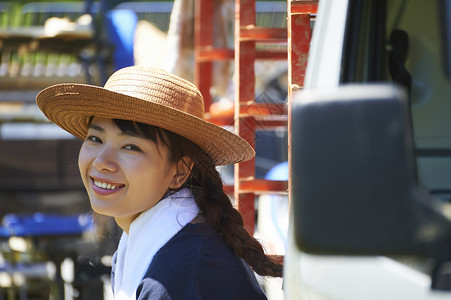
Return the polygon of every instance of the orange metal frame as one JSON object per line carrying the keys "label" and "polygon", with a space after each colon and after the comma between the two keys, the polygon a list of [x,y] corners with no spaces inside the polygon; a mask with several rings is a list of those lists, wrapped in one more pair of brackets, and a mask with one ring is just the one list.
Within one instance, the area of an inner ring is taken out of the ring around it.
{"label": "orange metal frame", "polygon": [[[215,49],[213,41],[213,0],[195,0],[195,81],[204,96],[207,113],[211,104],[210,88],[212,84],[212,62],[218,60],[227,60],[234,59],[236,84],[235,89],[235,111],[234,122],[235,132],[248,141],[255,148],[256,129],[283,125],[288,127],[289,141],[291,136],[290,120],[292,87],[302,87],[306,68],[311,34],[310,22],[312,15],[316,14],[318,1],[288,1],[287,10],[288,21],[287,28],[264,28],[256,26],[256,0],[235,0],[235,34],[234,49]],[[245,227],[250,233],[254,233],[255,213],[255,194],[269,192],[289,192],[290,182],[282,181],[269,181],[261,179],[255,179],[255,159],[235,165],[235,177],[234,186],[226,186],[225,191],[233,192],[237,207],[243,216]],[[288,66],[289,100],[287,105],[259,103],[255,103],[255,76],[254,63],[256,59],[269,59],[273,60],[288,59]],[[257,51],[255,45],[260,42],[271,43],[288,43],[288,54],[276,51]],[[231,125],[231,120],[210,120],[220,125]],[[264,118],[275,115],[288,115],[288,121],[284,121],[279,118]]]}

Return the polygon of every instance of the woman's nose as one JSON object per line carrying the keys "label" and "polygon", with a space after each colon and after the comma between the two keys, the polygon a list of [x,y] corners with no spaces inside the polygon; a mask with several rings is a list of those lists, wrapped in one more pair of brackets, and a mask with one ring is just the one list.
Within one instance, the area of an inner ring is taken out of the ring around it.
{"label": "woman's nose", "polygon": [[97,154],[93,161],[93,166],[98,170],[108,171],[113,172],[117,170],[117,164],[116,155],[114,154],[114,150],[109,147],[103,147],[101,151]]}

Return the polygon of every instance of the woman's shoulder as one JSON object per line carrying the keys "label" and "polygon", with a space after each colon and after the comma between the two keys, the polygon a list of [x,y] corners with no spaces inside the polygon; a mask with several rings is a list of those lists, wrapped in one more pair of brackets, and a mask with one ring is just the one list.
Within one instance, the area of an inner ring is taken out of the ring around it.
{"label": "woman's shoulder", "polygon": [[221,299],[231,299],[235,296],[241,298],[244,294],[247,299],[266,299],[252,271],[240,258],[235,255],[213,228],[205,223],[198,223],[187,225],[163,247],[156,254],[142,283],[158,281],[165,287],[169,294],[175,295],[174,299],[207,299],[215,297]]}
{"label": "woman's shoulder", "polygon": [[184,269],[189,269],[193,271],[200,268],[212,268],[217,269],[223,266],[232,271],[231,266],[235,265],[241,268],[242,264],[240,259],[236,256],[212,227],[206,223],[197,223],[195,224],[188,224],[157,252],[151,265],[160,265],[169,271],[168,264],[175,268]]}

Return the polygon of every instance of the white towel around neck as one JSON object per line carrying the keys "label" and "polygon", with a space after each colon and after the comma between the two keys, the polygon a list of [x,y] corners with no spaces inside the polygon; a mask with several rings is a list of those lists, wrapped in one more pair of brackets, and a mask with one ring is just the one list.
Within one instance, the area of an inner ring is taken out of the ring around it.
{"label": "white towel around neck", "polygon": [[136,299],[136,289],[143,278],[155,254],[163,246],[187,224],[191,222],[199,213],[199,209],[189,189],[185,188],[163,199],[150,209],[144,212],[136,219],[131,223],[128,235],[124,232],[119,243],[115,268],[114,289],[114,300],[125,300]]}

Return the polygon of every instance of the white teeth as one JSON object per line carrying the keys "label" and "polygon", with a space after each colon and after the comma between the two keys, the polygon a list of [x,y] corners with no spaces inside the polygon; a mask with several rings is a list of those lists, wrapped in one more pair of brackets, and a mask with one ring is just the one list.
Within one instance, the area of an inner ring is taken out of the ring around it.
{"label": "white teeth", "polygon": [[114,185],[109,184],[100,182],[98,181],[94,181],[94,185],[96,185],[96,186],[104,189],[108,189],[112,190],[116,189],[116,186]]}

